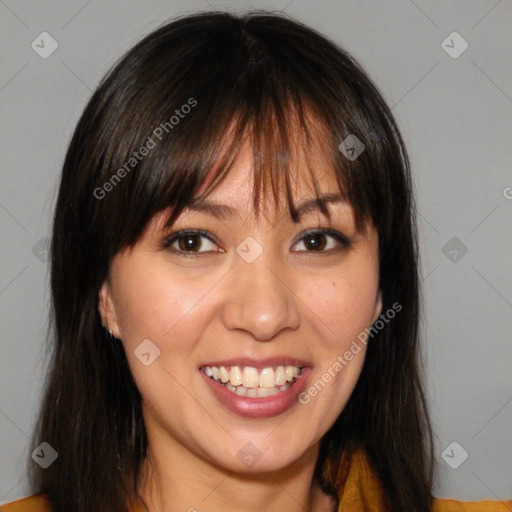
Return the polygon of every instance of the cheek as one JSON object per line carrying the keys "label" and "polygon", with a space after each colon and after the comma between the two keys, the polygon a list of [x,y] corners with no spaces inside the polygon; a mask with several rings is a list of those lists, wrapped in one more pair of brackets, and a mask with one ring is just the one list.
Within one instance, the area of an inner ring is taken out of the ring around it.
{"label": "cheek", "polygon": [[[180,411],[186,402],[182,394],[182,388],[179,383],[188,382],[191,369],[190,362],[201,329],[193,313],[197,310],[192,306],[198,301],[194,292],[195,287],[175,273],[170,277],[168,269],[154,258],[151,262],[143,257],[137,259],[120,261],[113,276],[113,297],[122,341],[133,376],[148,408],[156,411],[164,404]],[[142,342],[146,342],[144,352],[149,351],[151,362],[147,367],[137,355],[141,353],[140,347]],[[156,346],[159,352],[151,344],[147,345],[148,338]],[[193,316],[196,321],[190,321]]]}
{"label": "cheek", "polygon": [[329,350],[340,349],[343,345],[348,344],[373,323],[373,319],[376,312],[376,300],[378,292],[378,278],[377,273],[373,266],[369,265],[355,271],[347,272],[331,275],[330,278],[317,283],[306,295],[305,306],[313,313],[312,320],[323,333],[322,339],[325,348]]}
{"label": "cheek", "polygon": [[181,289],[180,283],[175,281],[174,286],[169,286],[168,281],[156,266],[144,265],[144,260],[139,264],[134,264],[129,261],[120,262],[113,277],[116,284],[113,291],[114,304],[122,339],[131,345],[147,338],[154,340],[161,340],[165,332],[169,330],[186,312],[186,304],[180,301]]}
{"label": "cheek", "polygon": [[197,280],[189,273],[173,270],[165,259],[140,257],[137,261],[127,260],[118,265],[118,270],[115,275],[114,302],[122,340],[127,351],[132,352],[144,339],[150,339],[161,350],[162,356],[159,362],[178,367],[180,372],[190,365],[190,356],[195,350],[203,332],[215,313],[215,308],[211,306],[213,292],[204,293],[213,287],[219,276],[211,275]]}

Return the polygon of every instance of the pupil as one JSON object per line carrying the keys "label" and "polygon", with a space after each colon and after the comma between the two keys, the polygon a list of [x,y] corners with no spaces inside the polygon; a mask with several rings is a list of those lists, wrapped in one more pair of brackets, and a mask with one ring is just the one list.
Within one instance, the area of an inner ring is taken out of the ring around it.
{"label": "pupil", "polygon": [[181,237],[180,243],[181,249],[186,250],[196,250],[199,246],[196,235],[189,235],[182,238]]}
{"label": "pupil", "polygon": [[[315,239],[317,239],[323,235],[320,234],[313,234],[315,235],[310,235],[305,239],[305,243],[308,248],[313,249],[318,249],[322,250],[325,246],[325,239],[322,244],[322,242],[314,242]],[[310,242],[313,241],[312,243]]]}

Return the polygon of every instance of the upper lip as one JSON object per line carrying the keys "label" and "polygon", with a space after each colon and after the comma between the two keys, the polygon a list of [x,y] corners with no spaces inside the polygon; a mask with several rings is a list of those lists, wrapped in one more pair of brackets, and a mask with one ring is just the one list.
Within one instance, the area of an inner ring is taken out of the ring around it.
{"label": "upper lip", "polygon": [[286,356],[273,356],[275,357],[262,358],[258,359],[247,357],[243,357],[233,358],[209,362],[203,364],[199,367],[209,366],[211,367],[230,366],[236,366],[253,367],[258,369],[277,366],[290,366],[305,367],[309,366],[309,363],[303,360],[297,358]]}

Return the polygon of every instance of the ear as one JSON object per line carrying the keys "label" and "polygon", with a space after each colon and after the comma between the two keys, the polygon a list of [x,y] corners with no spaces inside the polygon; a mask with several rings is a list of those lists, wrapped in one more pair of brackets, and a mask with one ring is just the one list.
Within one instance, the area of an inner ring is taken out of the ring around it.
{"label": "ear", "polygon": [[378,294],[378,295],[375,306],[375,310],[374,317],[372,321],[372,325],[378,319],[382,311],[382,294],[380,288]]}
{"label": "ear", "polygon": [[98,296],[98,310],[101,317],[103,326],[111,331],[113,336],[119,339],[122,339],[119,330],[119,326],[112,297],[111,288],[110,284],[106,278],[100,289]]}

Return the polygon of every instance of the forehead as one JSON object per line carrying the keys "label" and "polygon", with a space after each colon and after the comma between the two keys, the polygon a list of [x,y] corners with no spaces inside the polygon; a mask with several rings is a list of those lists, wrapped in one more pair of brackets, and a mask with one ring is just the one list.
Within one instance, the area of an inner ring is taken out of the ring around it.
{"label": "forehead", "polygon": [[[234,141],[240,141],[239,134],[235,133],[238,126],[234,121],[226,131],[220,146],[219,157],[207,173],[196,195],[200,197],[207,193],[207,200],[218,202],[221,198],[240,205],[245,212],[252,207],[254,196],[258,196],[260,203],[259,209],[264,213],[275,206],[279,209],[288,208],[288,195],[292,196],[294,205],[298,200],[326,193],[341,193],[330,148],[331,144],[329,130],[311,111],[306,111],[306,125],[301,124],[294,109],[290,107],[290,115],[287,121],[286,134],[277,133],[277,128],[267,125],[264,133],[255,134],[252,130],[257,128],[253,125],[249,125],[244,138],[235,153],[230,145]],[[212,185],[223,172],[222,166],[226,167],[223,156],[234,157],[219,183]]]}
{"label": "forehead", "polygon": [[[184,218],[193,214],[207,215],[223,222],[232,221],[252,222],[255,213],[253,208],[254,186],[254,157],[252,147],[246,143],[242,148],[221,182],[204,197],[204,193],[215,178],[216,172],[215,166],[209,170],[208,174],[198,193],[199,198],[184,208],[180,216]],[[307,160],[304,155],[294,158],[289,167],[289,173],[293,202],[299,216],[299,220],[312,212],[320,213],[318,205],[319,201],[335,211],[352,215],[352,209],[341,194],[335,172],[326,155],[322,155],[317,152],[311,152]],[[260,198],[259,212],[268,222],[275,223],[277,218],[281,220],[286,216],[291,223],[284,185],[284,178],[281,179],[276,202],[273,195],[272,188],[277,180],[273,177],[262,183]],[[166,210],[155,216],[156,226],[163,226],[171,210]],[[313,178],[317,183],[317,191],[313,184]]]}
{"label": "forehead", "polygon": [[[241,218],[248,222],[258,222],[261,216],[271,223],[286,216],[295,223],[301,222],[301,215],[315,210],[330,218],[331,211],[347,213],[352,216],[355,212],[347,199],[344,170],[332,152],[331,134],[326,125],[313,115],[309,114],[306,126],[298,121],[287,119],[285,133],[276,133],[272,125],[267,125],[263,132],[252,124],[240,124],[236,120],[231,123],[219,141],[217,154],[207,167],[194,192],[180,207],[177,213],[171,205],[156,216],[166,219],[163,226],[170,229],[175,220],[194,212],[206,213],[222,220]],[[328,208],[337,200],[336,208]]]}
{"label": "forehead", "polygon": [[[293,155],[290,159],[289,172],[290,184],[295,198],[309,197],[314,191],[313,178],[317,183],[322,192],[339,193],[339,188],[334,170],[331,163],[325,154],[321,154],[317,151],[310,151],[308,155],[302,150],[299,154]],[[241,195],[245,199],[254,194],[254,157],[252,147],[248,144],[244,144],[222,182],[208,196],[210,200],[231,196],[234,201],[242,202]],[[273,169],[274,175],[270,177],[270,169],[264,168],[259,172],[263,172],[261,187],[263,196],[266,200],[270,195],[269,193],[273,186],[281,185],[278,196],[285,198],[284,181],[284,171],[279,165]],[[199,189],[199,195],[206,191],[217,171],[217,167],[213,166],[209,171],[205,181]]]}
{"label": "forehead", "polygon": [[[280,180],[280,188],[274,196],[275,177],[270,178],[267,182],[261,184],[258,207],[253,202],[255,191],[253,157],[252,149],[247,145],[239,155],[220,184],[206,196],[187,206],[182,213],[183,217],[196,213],[208,215],[223,222],[236,221],[258,223],[262,217],[271,224],[284,221],[299,223],[309,214],[321,213],[319,206],[320,202],[329,212],[329,217],[332,211],[352,215],[352,209],[341,194],[334,170],[329,165],[325,157],[308,162],[298,159],[290,164],[290,173],[291,197],[297,217],[295,221],[289,212],[284,180]],[[317,183],[316,191],[313,183],[314,179]]]}

